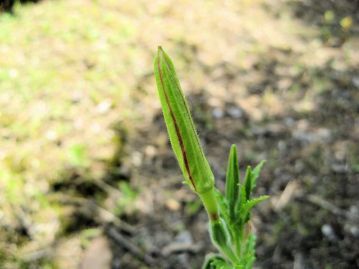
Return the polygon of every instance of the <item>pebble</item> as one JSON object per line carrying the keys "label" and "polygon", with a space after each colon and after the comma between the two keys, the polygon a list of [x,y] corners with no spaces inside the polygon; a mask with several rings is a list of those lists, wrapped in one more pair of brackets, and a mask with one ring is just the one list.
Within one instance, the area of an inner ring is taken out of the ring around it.
{"label": "pebble", "polygon": [[321,228],[322,234],[330,240],[333,241],[335,241],[337,238],[331,225],[327,224],[324,224]]}
{"label": "pebble", "polygon": [[156,148],[152,145],[148,145],[144,148],[146,149],[144,150],[146,155],[151,158],[155,156],[157,152]]}
{"label": "pebble", "polygon": [[109,100],[105,100],[101,102],[96,106],[96,110],[99,114],[103,114],[109,111],[112,105],[112,102]]}
{"label": "pebble", "polygon": [[181,232],[175,237],[175,242],[180,243],[193,243],[193,240],[190,232],[186,230]]}
{"label": "pebble", "polygon": [[359,76],[355,76],[354,78],[353,76],[352,82],[355,87],[359,88]]}
{"label": "pebble", "polygon": [[220,108],[217,107],[213,109],[212,114],[215,119],[219,119],[223,118],[224,114],[223,110]]}
{"label": "pebble", "polygon": [[330,130],[323,128],[313,131],[303,130],[297,130],[293,132],[293,138],[302,142],[311,143],[320,142],[324,142],[329,140],[331,136]]}
{"label": "pebble", "polygon": [[353,226],[349,228],[350,232],[354,237],[359,238],[359,228],[355,226]]}
{"label": "pebble", "polygon": [[142,154],[139,152],[135,151],[132,155],[131,157],[132,161],[132,164],[137,167],[139,167],[142,163]]}
{"label": "pebble", "polygon": [[171,198],[167,200],[165,204],[168,209],[172,211],[178,211],[180,208],[181,207],[180,204],[177,200],[173,199],[172,200]]}
{"label": "pebble", "polygon": [[227,109],[227,111],[228,115],[232,117],[233,118],[241,118],[243,115],[243,113],[241,109],[237,107],[231,107]]}

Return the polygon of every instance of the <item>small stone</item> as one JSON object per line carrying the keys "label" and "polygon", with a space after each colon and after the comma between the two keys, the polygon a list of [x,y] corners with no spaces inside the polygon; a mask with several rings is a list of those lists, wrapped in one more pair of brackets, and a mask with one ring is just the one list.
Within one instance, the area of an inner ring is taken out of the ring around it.
{"label": "small stone", "polygon": [[181,232],[175,237],[175,242],[180,243],[186,243],[190,244],[193,243],[193,240],[190,232],[186,230]]}
{"label": "small stone", "polygon": [[346,164],[333,163],[331,167],[334,172],[339,173],[347,173],[349,169],[348,165]]}
{"label": "small stone", "polygon": [[322,234],[330,240],[333,241],[335,241],[337,238],[331,225],[327,224],[324,224],[321,228]]}
{"label": "small stone", "polygon": [[108,112],[112,105],[111,101],[109,100],[105,100],[101,102],[96,106],[96,110],[99,114],[103,114],[107,112]]}
{"label": "small stone", "polygon": [[359,88],[359,76],[355,76],[357,77],[353,77],[352,82],[355,87]]}
{"label": "small stone", "polygon": [[223,118],[224,114],[223,110],[220,108],[217,107],[213,109],[212,114],[215,119],[219,119]]}
{"label": "small stone", "polygon": [[287,143],[286,145],[285,141],[282,140],[278,142],[277,147],[280,152],[284,152],[287,148]]}
{"label": "small stone", "polygon": [[142,163],[142,154],[139,152],[134,152],[131,157],[133,165],[137,167],[139,167]]}
{"label": "small stone", "polygon": [[179,202],[174,199],[171,198],[167,200],[165,204],[168,209],[172,211],[178,211],[180,208],[181,207]]}
{"label": "small stone", "polygon": [[284,120],[284,124],[288,127],[293,127],[295,124],[295,120],[291,117],[286,117]]}
{"label": "small stone", "polygon": [[229,115],[230,116],[233,118],[241,118],[243,115],[243,113],[241,109],[237,107],[231,107],[229,108],[228,108],[227,112]]}
{"label": "small stone", "polygon": [[359,238],[359,228],[355,226],[353,226],[349,228],[350,232],[354,237]]}
{"label": "small stone", "polygon": [[156,148],[152,145],[148,145],[145,147],[145,151],[144,149],[146,156],[147,156],[151,158],[151,157],[155,156],[156,152]]}

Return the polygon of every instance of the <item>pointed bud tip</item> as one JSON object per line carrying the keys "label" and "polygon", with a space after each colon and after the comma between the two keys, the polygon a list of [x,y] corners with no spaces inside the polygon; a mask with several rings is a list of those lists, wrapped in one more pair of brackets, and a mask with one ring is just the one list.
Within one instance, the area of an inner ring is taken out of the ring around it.
{"label": "pointed bud tip", "polygon": [[160,56],[164,54],[164,50],[163,50],[162,46],[158,46],[157,53],[158,56]]}

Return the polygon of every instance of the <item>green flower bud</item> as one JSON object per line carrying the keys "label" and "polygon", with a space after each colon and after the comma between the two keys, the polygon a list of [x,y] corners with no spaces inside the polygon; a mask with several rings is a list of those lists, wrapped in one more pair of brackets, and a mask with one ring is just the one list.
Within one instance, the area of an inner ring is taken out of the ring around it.
{"label": "green flower bud", "polygon": [[186,181],[193,190],[199,194],[205,193],[213,189],[214,185],[214,177],[207,160],[205,157],[197,135],[187,102],[182,92],[179,81],[177,77],[173,63],[167,54],[166,54],[160,46],[154,61],[154,71],[159,95],[162,107],[164,117],[172,147]]}

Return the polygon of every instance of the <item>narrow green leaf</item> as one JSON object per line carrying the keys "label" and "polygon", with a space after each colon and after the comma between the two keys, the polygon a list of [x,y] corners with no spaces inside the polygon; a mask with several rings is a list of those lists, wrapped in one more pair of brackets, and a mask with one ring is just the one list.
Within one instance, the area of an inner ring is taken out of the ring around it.
{"label": "narrow green leaf", "polygon": [[212,240],[216,245],[218,249],[222,249],[230,244],[230,234],[228,230],[227,224],[225,223],[223,219],[217,219],[219,220],[210,222],[210,233]]}
{"label": "narrow green leaf", "polygon": [[265,195],[258,197],[247,201],[241,208],[241,211],[236,213],[240,215],[240,223],[245,223],[249,221],[250,217],[250,212],[252,208],[261,202],[269,198],[269,196]]}
{"label": "narrow green leaf", "polygon": [[262,161],[252,170],[251,187],[251,191],[255,188],[257,180],[259,176],[264,164],[265,164],[265,161],[264,160]]}
{"label": "narrow green leaf", "polygon": [[244,181],[244,193],[245,201],[249,200],[250,199],[250,195],[252,190],[252,170],[250,166],[247,167],[245,178]]}
{"label": "narrow green leaf", "polygon": [[246,202],[242,208],[243,212],[248,212],[255,206],[261,202],[268,199],[271,196],[266,195],[262,195],[262,196],[257,197],[250,200]]}
{"label": "narrow green leaf", "polygon": [[249,176],[250,178],[250,167],[248,166],[246,171],[244,179],[242,185],[240,182],[239,185],[239,191],[240,189],[239,197],[237,200],[235,207],[235,212],[237,212],[237,213],[241,211],[241,209],[248,199],[249,199],[247,193],[247,188],[250,188],[250,185],[249,186],[247,185],[251,183],[250,182]]}
{"label": "narrow green leaf", "polygon": [[205,261],[202,267],[202,269],[229,269],[233,267],[229,266],[224,258],[218,255],[214,255],[212,254],[207,256]]}
{"label": "narrow green leaf", "polygon": [[252,233],[246,241],[245,246],[243,252],[242,259],[243,269],[251,269],[253,268],[253,264],[255,260],[255,244],[256,238]]}
{"label": "narrow green leaf", "polygon": [[229,156],[228,161],[226,177],[226,196],[229,206],[229,214],[231,219],[234,220],[235,216],[235,206],[238,198],[239,190],[239,169],[238,164],[237,149],[236,145],[232,145]]}
{"label": "narrow green leaf", "polygon": [[256,198],[250,199],[249,197],[246,201],[244,198],[246,194],[246,190],[245,185],[241,187],[241,193],[240,198],[237,202],[235,209],[236,216],[236,223],[246,223],[249,219],[249,213],[252,208],[259,203],[269,198],[271,196],[264,195]]}
{"label": "narrow green leaf", "polygon": [[159,95],[162,107],[164,117],[172,147],[186,181],[194,191],[200,194],[212,190],[214,185],[214,177],[207,160],[205,157],[196,132],[189,108],[181,89],[179,81],[177,77],[173,63],[167,54],[166,54],[160,46],[154,62],[154,71]]}
{"label": "narrow green leaf", "polygon": [[220,212],[221,216],[225,221],[226,223],[230,223],[229,212],[228,204],[225,197],[223,195],[219,190],[215,188],[215,193],[216,199],[218,203],[218,205]]}

